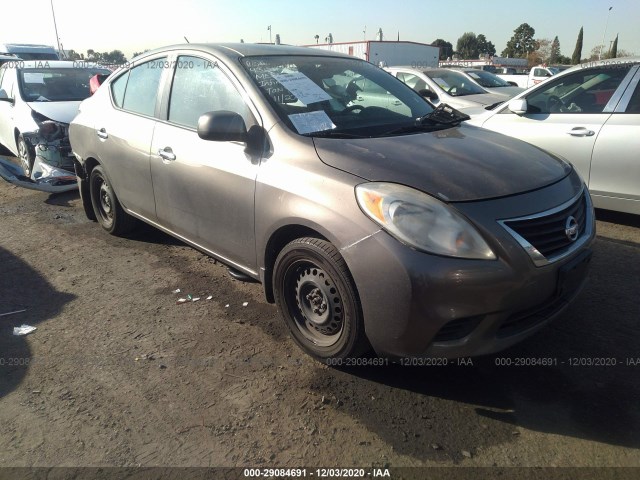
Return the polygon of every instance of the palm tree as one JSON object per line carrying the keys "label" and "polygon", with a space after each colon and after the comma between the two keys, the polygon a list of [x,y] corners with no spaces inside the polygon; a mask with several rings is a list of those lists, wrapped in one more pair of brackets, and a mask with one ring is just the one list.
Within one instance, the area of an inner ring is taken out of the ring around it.
{"label": "palm tree", "polygon": [[318,34],[317,33],[314,37],[316,41],[317,45],[319,41],[319,37],[320,38]]}

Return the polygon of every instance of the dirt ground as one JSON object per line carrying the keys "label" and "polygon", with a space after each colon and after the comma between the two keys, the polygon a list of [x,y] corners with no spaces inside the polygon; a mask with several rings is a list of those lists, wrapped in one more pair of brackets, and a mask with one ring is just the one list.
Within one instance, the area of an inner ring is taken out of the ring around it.
{"label": "dirt ground", "polygon": [[[313,361],[294,346],[275,307],[265,302],[260,285],[242,283],[230,278],[221,264],[151,228],[143,228],[128,238],[113,238],[85,218],[77,193],[52,195],[16,188],[0,180],[0,314],[26,309],[21,313],[0,317],[0,466],[225,466],[330,467],[489,466],[640,467],[640,301],[640,222],[637,217],[600,213],[589,286],[563,317],[527,341],[503,353],[443,367],[367,367],[336,370]],[[519,359],[555,358],[556,366],[515,366]],[[12,336],[13,327],[24,324],[36,326],[38,331],[24,337]],[[177,306],[177,298],[190,294],[202,300]]]}

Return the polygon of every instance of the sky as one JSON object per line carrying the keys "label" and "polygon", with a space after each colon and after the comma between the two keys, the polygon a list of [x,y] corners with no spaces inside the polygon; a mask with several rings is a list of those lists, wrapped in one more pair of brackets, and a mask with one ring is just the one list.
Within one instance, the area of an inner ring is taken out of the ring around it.
{"label": "sky", "polygon": [[321,42],[331,32],[335,43],[374,39],[377,31],[382,28],[386,40],[396,40],[399,34],[401,40],[429,43],[438,38],[451,42],[455,48],[457,40],[464,32],[483,33],[495,46],[499,55],[517,26],[526,22],[535,29],[537,39],[559,37],[562,54],[571,57],[580,27],[584,27],[583,57],[587,56],[593,47],[601,43],[606,28],[605,49],[619,33],[618,48],[640,55],[640,0],[538,0],[531,2],[508,0],[457,0],[453,2],[438,0],[327,0],[316,1],[288,0],[184,0],[169,2],[146,0],[2,0],[2,19],[0,29],[0,43],[37,43],[56,45],[56,40],[51,5],[53,1],[59,37],[64,49],[86,53],[87,48],[102,52],[119,49],[129,58],[135,52],[183,42],[185,37],[191,42],[270,42],[267,26],[271,25],[272,39],[279,33],[282,43],[298,45],[315,43],[314,35],[320,35]]}

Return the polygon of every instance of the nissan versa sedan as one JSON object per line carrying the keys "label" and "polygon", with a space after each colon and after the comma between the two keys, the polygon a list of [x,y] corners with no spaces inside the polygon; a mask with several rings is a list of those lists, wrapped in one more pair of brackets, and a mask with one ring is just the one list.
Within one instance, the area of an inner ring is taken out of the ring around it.
{"label": "nissan versa sedan", "polygon": [[476,117],[474,121],[478,126],[518,138],[557,154],[571,162],[587,183],[596,207],[640,215],[640,58],[623,58],[586,63],[558,73],[545,82],[526,91],[490,113]]}
{"label": "nissan versa sedan", "polygon": [[[570,164],[529,144],[461,123],[467,117],[448,107],[431,108],[416,92],[372,64],[351,57],[299,47],[242,44],[167,46],[143,55],[108,78],[95,94],[84,102],[69,129],[85,212],[107,231],[120,236],[143,220],[227,264],[236,278],[261,281],[268,301],[276,303],[296,343],[313,357],[325,361],[357,356],[371,350],[388,357],[425,356],[453,357],[491,353],[522,340],[559,315],[576,296],[585,282],[595,230],[591,201],[585,185]],[[356,100],[367,84],[386,92],[394,109]]]}

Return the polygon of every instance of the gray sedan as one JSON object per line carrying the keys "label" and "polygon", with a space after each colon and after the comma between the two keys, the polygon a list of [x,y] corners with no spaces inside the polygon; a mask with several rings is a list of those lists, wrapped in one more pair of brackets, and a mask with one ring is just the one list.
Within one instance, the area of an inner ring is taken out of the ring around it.
{"label": "gray sedan", "polygon": [[570,161],[588,184],[596,207],[640,215],[640,58],[625,59],[613,59],[579,65],[559,73],[543,83],[524,92],[506,104],[485,115],[476,117],[470,122],[488,129],[518,138],[557,154]]}
{"label": "gray sedan", "polygon": [[150,51],[115,73],[81,107],[69,130],[85,213],[112,234],[125,234],[141,219],[225,263],[236,278],[262,282],[267,301],[276,302],[294,341],[311,356],[336,366],[372,349],[385,356],[464,356],[494,352],[522,340],[559,315],[580,291],[586,277],[595,230],[591,201],[585,185],[569,164],[523,142],[461,123],[467,117],[447,107],[432,108],[415,91],[371,64],[351,57],[297,47],[240,44],[212,45],[191,44]]}

